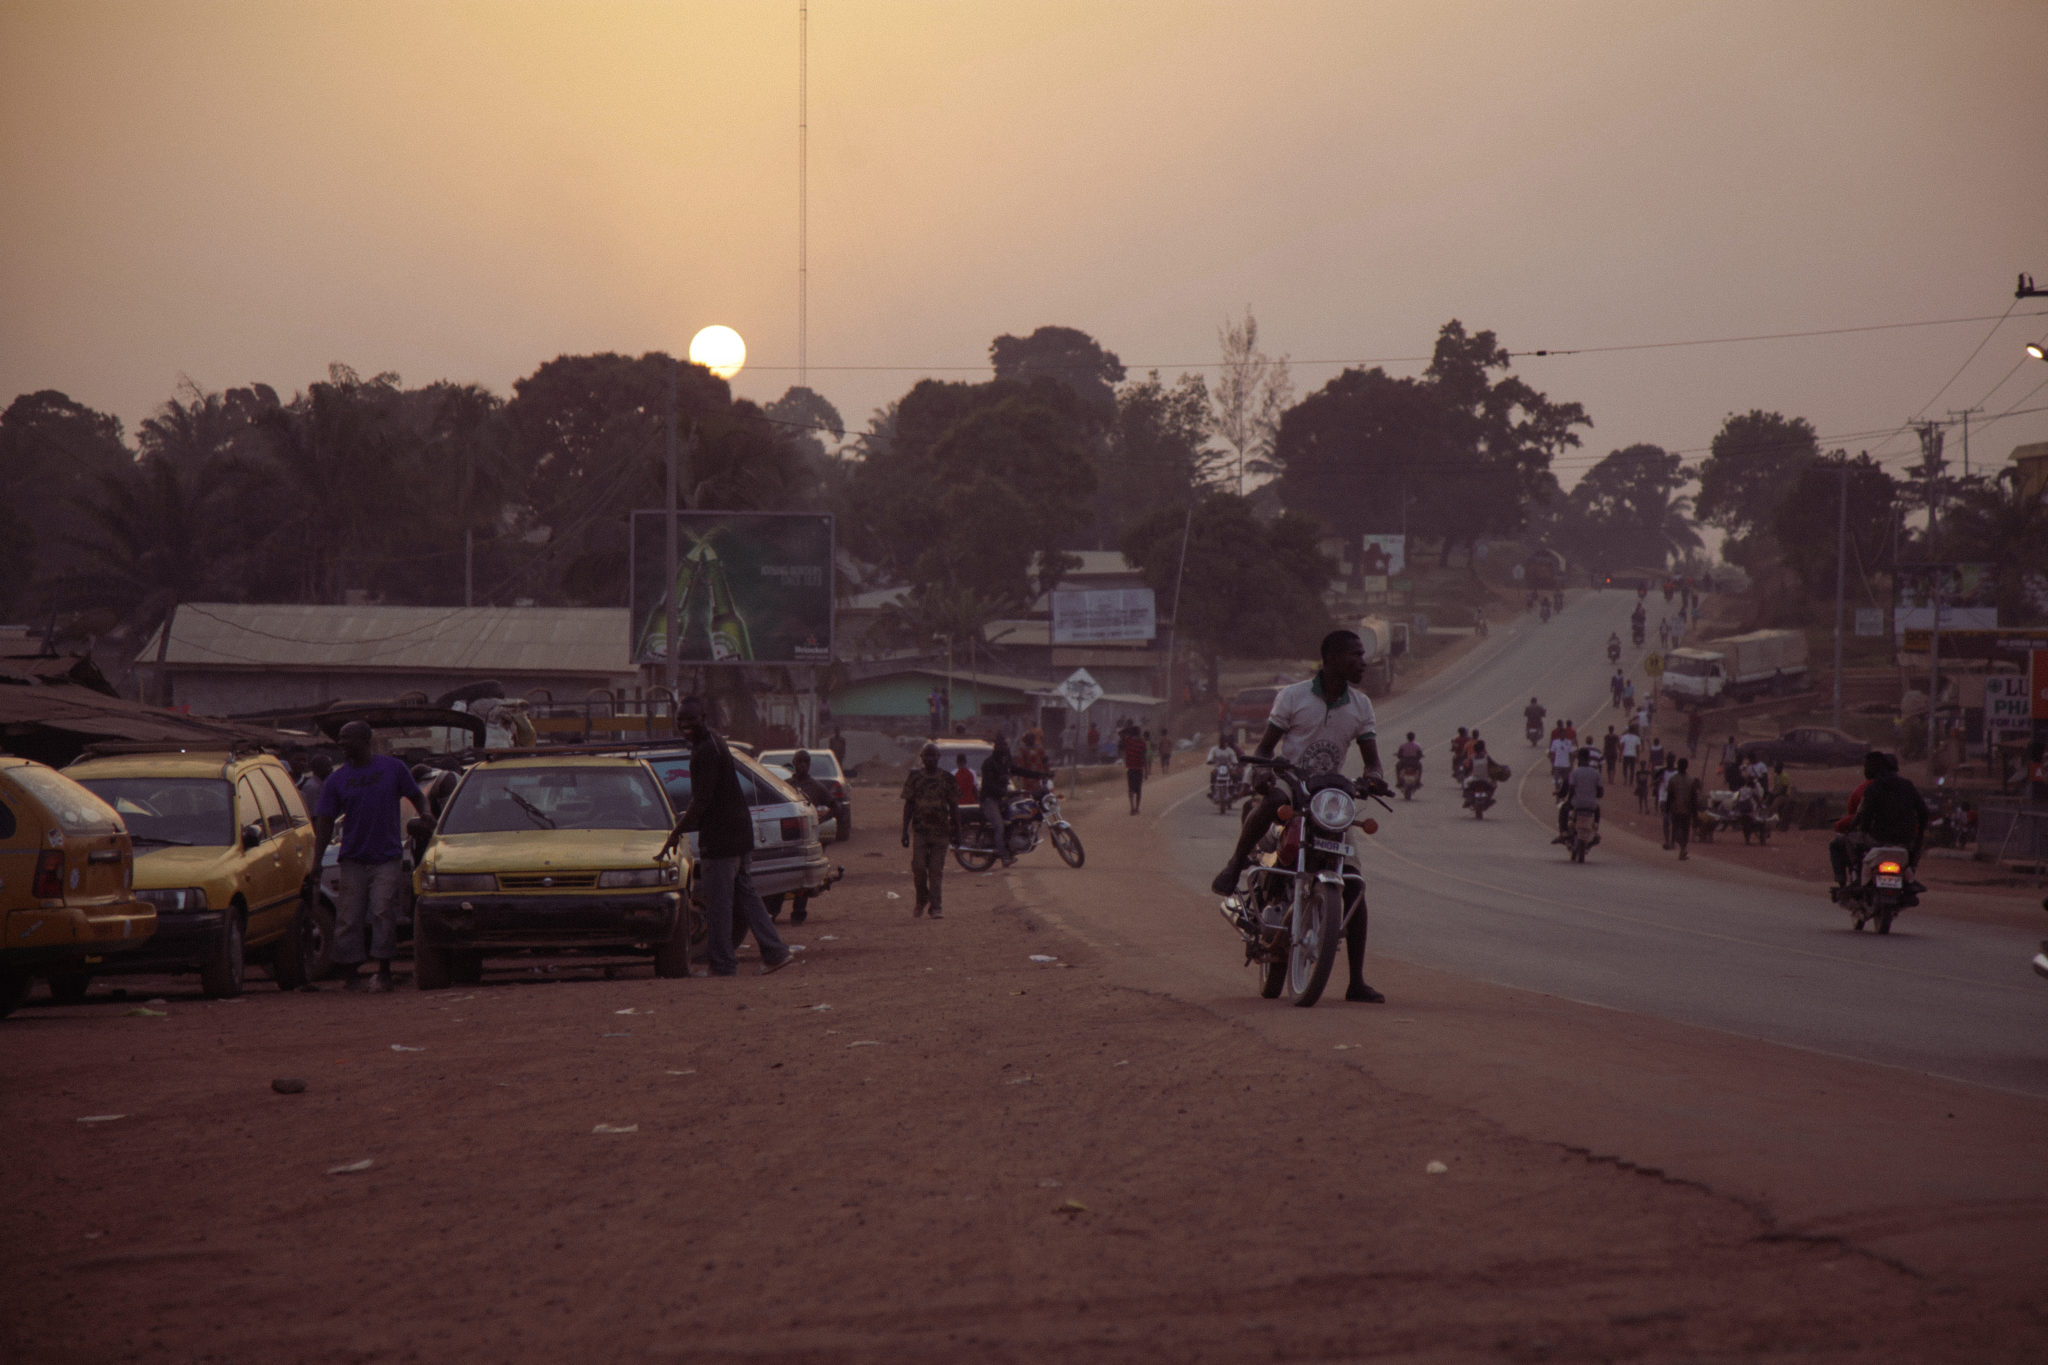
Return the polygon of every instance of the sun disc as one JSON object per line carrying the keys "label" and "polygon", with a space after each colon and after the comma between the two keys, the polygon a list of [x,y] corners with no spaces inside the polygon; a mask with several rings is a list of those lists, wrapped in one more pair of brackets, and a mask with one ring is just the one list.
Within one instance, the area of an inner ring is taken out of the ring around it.
{"label": "sun disc", "polygon": [[730,380],[744,367],[747,349],[742,338],[733,328],[721,325],[711,325],[700,330],[689,343],[688,357],[691,362],[702,366],[721,378]]}

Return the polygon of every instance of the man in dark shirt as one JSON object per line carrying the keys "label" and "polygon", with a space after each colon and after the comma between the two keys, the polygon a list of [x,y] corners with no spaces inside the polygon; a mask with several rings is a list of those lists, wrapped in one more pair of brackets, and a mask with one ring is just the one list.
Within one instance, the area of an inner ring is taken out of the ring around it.
{"label": "man in dark shirt", "polygon": [[[953,777],[940,771],[938,746],[927,742],[920,751],[919,764],[907,776],[902,792],[903,809],[902,844],[913,851],[911,866],[915,896],[913,917],[929,914],[932,919],[942,918],[942,877],[948,845],[960,842],[961,828],[959,790]],[[973,781],[961,756],[958,773]]]}
{"label": "man in dark shirt", "polygon": [[[406,765],[395,757],[373,753],[373,732],[368,724],[354,720],[343,726],[338,736],[346,761],[327,776],[315,814],[315,850],[311,878],[318,879],[337,819],[343,823],[338,861],[340,895],[336,913],[334,961],[344,968],[344,989],[386,992],[392,989],[390,967],[396,951],[397,918],[405,881],[400,800],[410,800],[423,815],[429,806]],[[365,960],[364,927],[367,920],[370,940],[368,956],[378,963],[374,975],[366,979],[358,974]]]}
{"label": "man in dark shirt", "polygon": [[822,814],[834,819],[837,823],[840,838],[845,838],[849,832],[848,812],[844,802],[833,796],[830,790],[812,774],[812,756],[807,750],[799,749],[792,755],[790,783]]}
{"label": "man in dark shirt", "polygon": [[982,812],[992,831],[995,849],[1006,866],[1016,861],[1009,850],[1004,811],[1010,791],[1010,782],[1013,775],[1036,779],[1050,779],[1051,773],[1017,765],[1011,757],[1006,741],[999,734],[993,741],[991,755],[982,763],[980,787]]}
{"label": "man in dark shirt", "polygon": [[1865,770],[1870,779],[1863,789],[1853,828],[1875,844],[1907,848],[1909,865],[1916,869],[1929,819],[1927,808],[1915,785],[1901,774],[1887,756],[1874,751],[1866,756]]}
{"label": "man in dark shirt", "polygon": [[735,906],[745,915],[763,960],[756,974],[767,975],[789,964],[794,955],[781,938],[751,879],[747,863],[753,843],[752,816],[739,782],[737,766],[725,742],[708,725],[702,700],[692,695],[679,703],[678,718],[681,735],[691,746],[692,800],[656,860],[665,859],[690,831],[698,834],[696,873],[708,929],[707,963],[712,976],[737,975],[733,917]]}

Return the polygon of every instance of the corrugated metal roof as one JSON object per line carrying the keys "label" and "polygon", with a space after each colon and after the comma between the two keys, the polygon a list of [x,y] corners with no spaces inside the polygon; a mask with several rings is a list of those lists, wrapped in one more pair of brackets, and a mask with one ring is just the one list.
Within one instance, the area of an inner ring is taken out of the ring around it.
{"label": "corrugated metal roof", "polygon": [[[631,675],[636,671],[630,657],[628,612],[622,608],[471,608],[265,604],[187,603],[176,608],[165,660],[169,666],[356,669],[523,674],[548,673]],[[153,637],[138,654],[137,663],[155,663],[159,641]]]}

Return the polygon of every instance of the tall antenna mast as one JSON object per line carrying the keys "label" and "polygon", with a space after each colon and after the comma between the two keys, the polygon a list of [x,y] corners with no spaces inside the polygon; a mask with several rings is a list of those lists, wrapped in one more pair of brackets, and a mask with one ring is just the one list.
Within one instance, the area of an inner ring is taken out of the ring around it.
{"label": "tall antenna mast", "polygon": [[807,171],[808,140],[807,97],[808,73],[808,0],[800,0],[799,203],[798,379],[800,387],[808,388],[807,367],[808,274],[807,267],[808,228],[807,223],[808,202]]}

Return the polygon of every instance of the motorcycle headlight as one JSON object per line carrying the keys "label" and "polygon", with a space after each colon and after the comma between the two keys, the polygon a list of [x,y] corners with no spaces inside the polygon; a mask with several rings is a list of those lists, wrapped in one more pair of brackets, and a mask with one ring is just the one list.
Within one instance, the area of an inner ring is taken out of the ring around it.
{"label": "motorcycle headlight", "polygon": [[422,877],[422,888],[428,892],[451,893],[485,893],[497,890],[495,874],[455,874],[428,872]]}
{"label": "motorcycle headlight", "polygon": [[676,870],[672,865],[639,869],[605,871],[599,875],[598,886],[605,889],[651,887],[673,884],[676,878]]}
{"label": "motorcycle headlight", "polygon": [[1342,830],[1352,823],[1356,814],[1356,803],[1351,796],[1336,788],[1326,788],[1312,795],[1309,804],[1309,814],[1317,824],[1331,830]]}
{"label": "motorcycle headlight", "polygon": [[1039,805],[1044,815],[1048,818],[1056,818],[1059,810],[1059,799],[1050,792],[1040,798]]}

